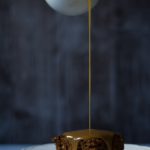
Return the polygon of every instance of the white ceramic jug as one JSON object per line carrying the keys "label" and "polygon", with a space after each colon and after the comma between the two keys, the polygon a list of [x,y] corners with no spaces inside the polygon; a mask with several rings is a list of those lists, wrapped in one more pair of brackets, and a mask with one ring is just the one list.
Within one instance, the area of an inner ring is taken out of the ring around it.
{"label": "white ceramic jug", "polygon": [[[88,9],[88,0],[46,0],[47,3],[55,10],[63,14],[68,15],[79,15],[85,13]],[[92,2],[92,7],[93,7],[97,4],[98,0],[91,0]]]}

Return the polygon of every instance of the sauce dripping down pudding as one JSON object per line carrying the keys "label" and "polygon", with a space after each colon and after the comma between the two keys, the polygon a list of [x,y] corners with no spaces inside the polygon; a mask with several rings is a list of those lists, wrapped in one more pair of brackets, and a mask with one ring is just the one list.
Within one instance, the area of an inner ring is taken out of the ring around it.
{"label": "sauce dripping down pudding", "polygon": [[56,149],[59,150],[123,150],[124,148],[124,144],[123,139],[120,134],[115,133],[113,132],[107,131],[103,131],[91,129],[92,130],[85,130],[77,131],[67,132],[61,135],[54,138],[53,140],[56,144]]}

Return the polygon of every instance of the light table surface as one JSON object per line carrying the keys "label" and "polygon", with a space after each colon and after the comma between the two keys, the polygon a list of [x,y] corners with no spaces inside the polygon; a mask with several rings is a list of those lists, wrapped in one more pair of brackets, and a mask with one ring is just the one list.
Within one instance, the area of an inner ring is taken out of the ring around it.
{"label": "light table surface", "polygon": [[4,145],[0,144],[0,150],[22,150],[20,149],[25,148],[30,146],[32,145],[8,145],[10,144],[6,145],[8,144]]}
{"label": "light table surface", "polygon": [[[25,149],[31,146],[34,146],[34,145],[29,145],[29,144],[26,144],[26,145],[10,145],[8,144],[8,145],[0,145],[0,150],[21,150],[25,148]],[[47,144],[43,146],[48,147],[47,149],[49,149],[49,147],[48,146],[52,144]],[[146,144],[146,147],[148,145],[150,146],[150,144]],[[41,146],[39,147],[39,149],[42,149],[40,148]],[[149,148],[147,147],[148,149],[149,150],[150,147]],[[42,146],[42,147],[44,147]],[[37,148],[38,149],[38,148]],[[142,150],[142,149],[141,150]],[[145,150],[145,149],[144,149]],[[147,149],[146,149],[147,150]]]}

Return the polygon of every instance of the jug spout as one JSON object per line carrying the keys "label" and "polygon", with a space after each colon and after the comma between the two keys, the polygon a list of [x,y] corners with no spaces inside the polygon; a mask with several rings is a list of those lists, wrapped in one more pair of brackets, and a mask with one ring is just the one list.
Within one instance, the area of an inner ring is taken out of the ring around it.
{"label": "jug spout", "polygon": [[[84,13],[88,11],[88,0],[46,0],[46,1],[48,4],[50,6],[55,10],[63,14],[68,15],[74,16],[75,15],[79,15]],[[91,0],[92,2],[92,7],[93,7],[97,4],[98,0]]]}

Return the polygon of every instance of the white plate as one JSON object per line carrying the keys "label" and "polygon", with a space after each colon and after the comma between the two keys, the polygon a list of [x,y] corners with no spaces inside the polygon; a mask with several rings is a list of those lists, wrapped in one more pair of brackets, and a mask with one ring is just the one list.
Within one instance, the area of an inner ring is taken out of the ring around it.
{"label": "white plate", "polygon": [[[47,144],[43,145],[35,146],[23,149],[24,150],[56,150],[56,148],[54,144]],[[135,145],[129,144],[125,144],[125,150],[150,150],[150,148],[142,146]]]}

